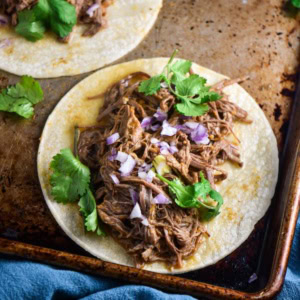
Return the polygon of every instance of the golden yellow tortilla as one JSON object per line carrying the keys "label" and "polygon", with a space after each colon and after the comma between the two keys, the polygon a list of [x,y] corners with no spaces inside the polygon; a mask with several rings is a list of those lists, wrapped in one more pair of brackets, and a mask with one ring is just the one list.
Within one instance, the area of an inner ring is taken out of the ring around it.
{"label": "golden yellow tortilla", "polygon": [[[155,263],[147,264],[143,269],[163,273],[182,273],[205,267],[215,263],[237,249],[248,237],[254,228],[255,224],[263,217],[269,206],[274,193],[278,174],[278,152],[275,136],[264,114],[255,101],[241,86],[235,84],[225,88],[224,92],[229,95],[229,99],[247,111],[254,123],[248,124],[235,122],[234,132],[241,141],[239,148],[244,166],[241,168],[227,162],[221,167],[228,172],[228,178],[221,183],[217,185],[217,190],[222,194],[224,201],[220,215],[206,224],[210,237],[206,238],[195,255],[184,261],[181,269],[170,270],[165,263]],[[113,84],[132,72],[142,71],[152,75],[160,73],[167,62],[168,58],[154,58],[137,60],[117,65],[98,71],[82,81],[63,97],[47,120],[41,139],[38,155],[38,172],[41,185],[48,206],[56,220],[69,237],[84,249],[100,259],[133,267],[133,261],[123,248],[110,237],[100,237],[92,233],[85,233],[82,218],[79,214],[79,209],[77,205],[67,205],[59,204],[52,199],[49,181],[50,174],[49,165],[52,157],[59,152],[62,148],[73,147],[74,125],[88,126],[95,124],[99,109],[103,103],[103,97],[96,100],[87,100],[88,97],[103,93]],[[197,65],[193,64],[193,71],[206,78],[209,85],[215,84],[227,77]]]}

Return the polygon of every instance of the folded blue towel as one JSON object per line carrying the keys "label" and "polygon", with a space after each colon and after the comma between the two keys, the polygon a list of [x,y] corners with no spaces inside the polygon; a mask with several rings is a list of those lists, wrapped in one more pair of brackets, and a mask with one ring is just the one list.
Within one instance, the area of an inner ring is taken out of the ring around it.
{"label": "folded blue towel", "polygon": [[[65,270],[46,265],[9,257],[1,255],[0,258],[0,300],[23,299],[80,299],[88,300],[101,299],[110,300],[144,299],[183,300],[194,299],[192,296],[168,294],[146,286],[130,285],[118,282],[114,280],[103,278],[99,278],[73,271]],[[278,298],[279,300],[294,299],[300,299],[300,217],[298,220],[296,233],[290,258],[289,265],[284,286],[282,291]]]}

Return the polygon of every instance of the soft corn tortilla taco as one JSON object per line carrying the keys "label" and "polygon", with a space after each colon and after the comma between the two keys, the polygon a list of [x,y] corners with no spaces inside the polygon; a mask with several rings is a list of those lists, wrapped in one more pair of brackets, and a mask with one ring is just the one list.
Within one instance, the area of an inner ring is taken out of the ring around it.
{"label": "soft corn tortilla taco", "polygon": [[148,33],[153,25],[157,17],[162,4],[162,0],[115,0],[107,9],[105,18],[107,25],[92,36],[83,36],[87,29],[87,25],[75,25],[69,43],[63,43],[58,41],[56,36],[52,33],[46,32],[44,38],[36,42],[31,42],[16,33],[14,28],[10,25],[2,26],[0,21],[0,69],[18,75],[30,75],[36,78],[46,78],[75,75],[95,70],[120,58],[136,47]]}
{"label": "soft corn tortilla taco", "polygon": [[[264,114],[255,101],[242,87],[235,83],[224,88],[224,93],[229,96],[229,100],[248,112],[248,117],[253,123],[236,122],[234,128],[235,135],[240,141],[239,148],[241,160],[244,162],[242,167],[225,161],[221,168],[226,171],[228,175],[227,179],[216,185],[216,189],[223,197],[224,203],[218,216],[204,224],[209,235],[204,238],[196,252],[191,256],[183,260],[180,268],[171,268],[164,262],[147,263],[142,267],[146,270],[163,273],[182,273],[206,267],[217,262],[238,248],[248,237],[254,228],[255,224],[263,217],[269,206],[274,193],[278,174],[278,152],[275,136]],[[92,233],[85,232],[83,222],[76,204],[65,205],[55,202],[51,193],[51,187],[49,182],[50,172],[49,167],[52,157],[64,148],[73,148],[74,130],[75,125],[86,126],[91,126],[95,125],[99,110],[105,101],[103,96],[96,100],[86,100],[95,95],[103,95],[108,88],[129,74],[136,72],[144,72],[152,76],[161,73],[168,60],[164,58],[156,58],[154,59],[143,59],[129,62],[110,67],[99,71],[80,82],[60,101],[48,119],[43,132],[38,153],[38,173],[43,193],[48,206],[56,220],[68,236],[80,246],[93,255],[103,260],[129,266],[134,266],[134,260],[119,243],[109,235],[105,237],[100,237]],[[192,70],[206,79],[209,85],[214,85],[227,77],[193,63]]]}

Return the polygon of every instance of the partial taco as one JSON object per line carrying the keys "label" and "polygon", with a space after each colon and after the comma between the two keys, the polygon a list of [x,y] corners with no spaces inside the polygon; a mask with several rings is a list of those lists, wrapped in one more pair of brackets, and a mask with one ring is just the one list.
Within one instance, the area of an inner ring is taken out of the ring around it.
{"label": "partial taco", "polygon": [[0,2],[0,69],[19,75],[27,74],[37,78],[44,78],[75,75],[94,70],[112,62],[123,56],[136,47],[141,40],[145,37],[155,22],[162,4],[162,0],[39,0],[5,0]]}
{"label": "partial taco", "polygon": [[55,219],[70,238],[93,255],[103,260],[162,273],[182,273],[205,267],[215,263],[237,249],[248,238],[256,223],[265,215],[273,196],[278,174],[278,152],[275,136],[264,114],[255,101],[237,82],[242,80],[230,80],[224,76],[188,61],[172,59],[165,58],[143,59],[121,64],[101,70],[85,79],[76,86],[61,100],[47,120],[41,139],[38,155],[38,173],[45,199]]}

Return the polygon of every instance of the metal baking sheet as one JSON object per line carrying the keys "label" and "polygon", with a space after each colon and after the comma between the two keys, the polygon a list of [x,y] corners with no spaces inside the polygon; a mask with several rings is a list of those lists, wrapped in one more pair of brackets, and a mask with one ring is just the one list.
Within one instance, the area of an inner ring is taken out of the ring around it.
{"label": "metal baking sheet", "polygon": [[[280,177],[282,185],[278,188],[271,207],[266,216],[260,221],[247,241],[233,253],[215,265],[204,269],[178,276],[161,275],[102,262],[93,258],[73,243],[62,231],[52,217],[44,201],[38,180],[36,168],[36,158],[40,135],[48,115],[66,92],[88,74],[61,78],[40,80],[45,93],[45,100],[36,106],[34,119],[27,121],[6,113],[0,113],[0,251],[104,275],[123,278],[121,272],[126,272],[128,280],[174,290],[184,293],[212,295],[225,298],[229,296],[236,298],[242,297],[262,298],[271,296],[278,292],[284,276],[299,203],[299,145],[294,137],[299,137],[299,114],[300,108],[295,96],[298,65],[300,32],[299,25],[299,18],[285,8],[282,1],[239,0],[225,1],[219,0],[203,1],[199,0],[175,1],[165,1],[155,26],[143,42],[133,51],[117,62],[122,62],[144,57],[152,57],[169,56],[176,47],[179,51],[179,56],[234,78],[249,74],[251,79],[242,85],[257,101],[267,117],[275,133],[281,155]],[[7,76],[11,85],[17,81],[18,77],[0,71],[0,76]],[[258,274],[258,279],[252,283],[248,283],[249,277],[254,273]],[[293,105],[295,113],[291,124],[291,113]],[[286,156],[283,156],[284,145]],[[288,127],[290,133],[287,139]]]}

